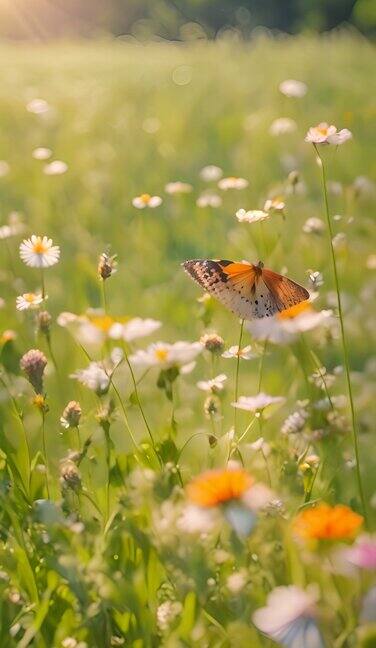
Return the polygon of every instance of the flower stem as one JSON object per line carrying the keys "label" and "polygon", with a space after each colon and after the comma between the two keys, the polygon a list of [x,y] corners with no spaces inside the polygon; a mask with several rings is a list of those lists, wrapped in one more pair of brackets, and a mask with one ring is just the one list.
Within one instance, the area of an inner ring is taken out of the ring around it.
{"label": "flower stem", "polygon": [[330,216],[327,187],[325,166],[321,156],[315,143],[314,147],[320,163],[321,168],[323,193],[326,219],[328,228],[331,258],[337,298],[338,310],[345,368],[346,377],[350,406],[352,426],[354,453],[355,453],[357,484],[361,503],[365,520],[367,519],[367,510],[365,496],[361,477],[359,448],[358,435],[356,426],[355,409],[353,399],[348,352],[345,331],[342,305],[339,282],[335,252],[333,244],[333,231]]}
{"label": "flower stem", "polygon": [[[244,319],[241,319],[240,330],[238,345],[238,350],[236,366],[235,380],[234,395],[234,402],[236,403],[238,399],[239,380],[240,358],[240,354],[242,342],[244,325]],[[237,409],[238,408],[234,407],[234,434],[236,437],[237,421]]]}
{"label": "flower stem", "polygon": [[45,477],[46,487],[48,499],[50,499],[49,480],[49,470],[48,465],[47,450],[46,445],[45,422],[45,413],[43,409],[42,411],[42,441],[43,451],[45,466]]}

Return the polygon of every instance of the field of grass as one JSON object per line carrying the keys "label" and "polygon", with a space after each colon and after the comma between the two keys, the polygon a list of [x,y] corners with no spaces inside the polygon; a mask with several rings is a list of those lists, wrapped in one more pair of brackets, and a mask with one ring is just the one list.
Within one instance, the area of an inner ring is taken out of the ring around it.
{"label": "field of grass", "polygon": [[[371,532],[375,522],[376,484],[374,469],[375,372],[375,232],[374,93],[371,88],[375,57],[371,44],[359,37],[335,34],[319,40],[309,36],[275,41],[263,38],[252,44],[142,45],[106,42],[41,46],[0,45],[0,136],[0,228],[17,212],[24,231],[9,237],[0,229],[1,342],[0,429],[1,516],[0,537],[0,645],[5,648],[97,648],[122,645],[137,648],[160,646],[257,647],[276,645],[252,621],[255,610],[265,605],[268,594],[278,586],[317,587],[317,610],[310,620],[312,635],[305,634],[296,620],[293,633],[276,644],[301,648],[376,646],[375,616],[367,617],[365,598],[375,586],[372,569],[345,569],[338,555],[343,544],[354,542],[351,532],[304,543],[293,531],[294,518],[312,504],[345,504],[364,517],[362,530]],[[318,293],[314,310],[332,309],[327,323],[281,344],[256,340],[245,329],[242,344],[252,346],[253,358],[239,362],[202,351],[191,373],[179,375],[179,368],[141,370],[132,357],[153,342],[199,341],[204,333],[217,332],[226,348],[239,343],[240,321],[217,302],[197,301],[203,294],[180,268],[184,259],[207,258],[259,261]],[[229,458],[232,470],[240,466],[273,491],[262,511],[234,508],[236,520],[228,513],[234,502],[209,509],[190,504],[186,485],[204,470],[225,468]],[[321,146],[328,182],[330,212],[348,348],[356,421],[352,424],[320,170],[313,146],[303,140],[309,127],[323,121],[352,131],[353,139],[342,146]],[[83,319],[61,327],[61,312],[85,315],[88,309],[106,309],[106,318],[151,318],[163,324],[152,336],[122,343],[103,334],[101,343],[88,341]],[[42,272],[21,262],[18,247],[31,234],[50,236],[61,251],[60,263]],[[107,363],[113,348],[121,346],[124,356],[101,395],[70,376],[94,360]],[[43,388],[37,399],[18,362],[29,349],[41,349],[47,359]],[[16,296],[41,290],[43,282],[48,298],[40,308],[53,317],[47,334],[38,329],[38,310],[17,311]],[[262,209],[266,198],[283,196],[284,214],[274,212],[262,223],[239,223],[234,215],[238,209]],[[247,189],[222,191],[199,176],[205,165],[218,165],[225,175],[248,179]],[[256,414],[231,407],[235,396],[255,396],[259,391],[286,399]],[[214,413],[208,412],[208,396],[195,384],[225,372],[225,389],[213,395]],[[278,91],[279,82],[291,78],[306,82],[309,91],[303,98],[288,98]],[[59,421],[68,402],[79,401],[82,413],[79,426],[64,429]],[[117,272],[104,282],[98,276],[98,257],[105,252],[117,255]],[[285,116],[297,122],[294,133],[271,136],[271,122]],[[159,208],[136,209],[131,200],[144,193],[163,197]],[[198,207],[195,200],[209,188],[223,199],[220,207]],[[168,195],[165,183],[179,180],[194,186],[190,194]],[[361,478],[365,503],[360,500],[353,432],[359,444]],[[52,176],[44,172],[52,159],[66,162],[67,171]],[[322,219],[322,232],[309,234],[302,228],[310,217]],[[299,429],[287,431],[286,418],[297,410],[304,419]],[[42,161],[32,157],[36,147],[51,148],[51,159]],[[239,531],[240,517],[252,516],[252,533]],[[35,98],[47,101],[46,111],[35,114]],[[309,278],[316,271],[323,275],[316,287]],[[296,187],[291,181],[293,171],[300,173]]]}

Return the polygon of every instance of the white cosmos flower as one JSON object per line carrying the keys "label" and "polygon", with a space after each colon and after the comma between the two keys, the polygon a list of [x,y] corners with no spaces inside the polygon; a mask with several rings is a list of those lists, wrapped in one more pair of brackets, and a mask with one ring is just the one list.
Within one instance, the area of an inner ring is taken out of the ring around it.
{"label": "white cosmos flower", "polygon": [[224,386],[224,382],[227,380],[227,376],[224,374],[220,374],[212,379],[205,381],[197,381],[197,387],[201,390],[207,392],[216,393],[223,390]]}
{"label": "white cosmos flower", "polygon": [[170,182],[165,185],[165,189],[166,193],[173,195],[176,194],[183,194],[190,193],[193,189],[192,185],[191,184],[179,181],[174,181],[176,182]]}
{"label": "white cosmos flower", "polygon": [[232,402],[231,405],[236,408],[252,412],[256,412],[264,410],[267,407],[274,404],[284,403],[286,399],[284,397],[278,396],[274,397],[261,392],[254,397],[240,396],[236,402]]}
{"label": "white cosmos flower", "polygon": [[318,597],[317,589],[313,586],[304,590],[294,585],[276,587],[268,596],[266,606],[257,610],[252,617],[253,622],[260,631],[271,638],[279,644],[291,648],[324,648],[324,643],[315,621],[315,607]]}
{"label": "white cosmos flower", "polygon": [[222,177],[223,173],[222,169],[219,167],[215,165],[207,165],[201,169],[200,174],[199,174],[201,179],[206,182],[213,182],[217,181]]}
{"label": "white cosmos flower", "polygon": [[52,153],[51,149],[44,147],[36,147],[32,152],[32,157],[37,160],[41,160],[43,161],[48,159],[51,157]]}
{"label": "white cosmos flower", "polygon": [[90,389],[99,395],[107,393],[110,383],[110,378],[105,369],[103,363],[95,362],[90,362],[87,368],[79,370],[69,376],[77,380],[82,384]]}
{"label": "white cosmos flower", "polygon": [[68,166],[64,161],[58,160],[54,160],[44,166],[43,171],[47,176],[61,175],[67,172],[68,168]]}
{"label": "white cosmos flower", "polygon": [[152,196],[149,194],[145,193],[132,199],[132,205],[139,209],[143,209],[147,207],[150,208],[154,208],[160,206],[162,203],[162,198],[158,196]]}
{"label": "white cosmos flower", "polygon": [[231,177],[222,178],[218,183],[218,187],[223,190],[235,189],[240,190],[248,187],[249,183],[246,179],[239,177],[235,177],[231,176]]}
{"label": "white cosmos flower", "polygon": [[281,197],[274,197],[276,198],[266,200],[265,204],[264,205],[264,210],[265,212],[278,211],[283,212],[285,205],[284,199]]}
{"label": "white cosmos flower", "polygon": [[36,114],[43,114],[49,111],[50,109],[48,102],[43,99],[39,98],[35,98],[33,99],[27,103],[26,107],[27,111]]}
{"label": "white cosmos flower", "polygon": [[288,344],[293,341],[297,334],[306,332],[320,326],[332,323],[332,310],[314,311],[310,303],[306,301],[283,311],[272,317],[249,321],[246,326],[247,330],[251,333],[254,338],[260,340],[266,340],[278,344]]}
{"label": "white cosmos flower", "polygon": [[161,322],[150,318],[144,319],[137,317],[131,319],[124,323],[117,322],[112,325],[109,331],[109,336],[114,339],[122,339],[128,342],[150,335],[161,327],[162,323]]}
{"label": "white cosmos flower", "polygon": [[131,363],[141,368],[147,368],[156,366],[162,369],[167,369],[173,367],[178,367],[183,369],[188,366],[191,368],[191,362],[203,351],[203,346],[198,342],[191,343],[189,342],[180,341],[173,344],[159,342],[152,344],[145,350],[139,350],[128,358]]}
{"label": "white cosmos flower", "polygon": [[297,130],[297,126],[296,122],[292,119],[286,117],[282,117],[274,120],[271,124],[269,129],[269,133],[273,136],[277,136],[285,134],[289,134]]}
{"label": "white cosmos flower", "polygon": [[8,163],[4,160],[0,160],[0,177],[2,177],[6,176],[9,172],[10,171],[10,167]]}
{"label": "white cosmos flower", "polygon": [[306,142],[317,144],[327,144],[340,145],[352,138],[352,133],[348,129],[344,129],[337,131],[336,125],[330,125],[326,122],[322,122],[316,126],[309,129],[305,138]]}
{"label": "white cosmos flower", "polygon": [[222,353],[222,357],[227,358],[240,358],[245,360],[249,360],[256,357],[256,356],[252,351],[250,344],[239,351],[239,345],[234,345],[227,350]]}
{"label": "white cosmos flower", "polygon": [[53,245],[53,241],[46,236],[40,237],[42,236],[32,235],[30,239],[25,239],[20,245],[19,250],[22,261],[27,265],[32,267],[43,268],[50,267],[58,263],[60,256],[60,250],[59,246]]}
{"label": "white cosmos flower", "polygon": [[202,194],[197,198],[196,205],[201,208],[209,207],[216,208],[222,206],[222,198],[217,194],[211,192],[207,192]]}
{"label": "white cosmos flower", "polygon": [[302,98],[306,94],[308,89],[306,83],[293,79],[289,79],[284,81],[279,84],[279,89],[281,93],[288,97],[293,98]]}
{"label": "white cosmos flower", "polygon": [[268,212],[261,210],[250,210],[246,211],[245,209],[239,209],[236,213],[236,217],[239,222],[243,222],[252,223],[263,221],[269,218],[270,216]]}
{"label": "white cosmos flower", "polygon": [[20,311],[38,308],[44,300],[41,294],[29,293],[24,293],[16,298],[16,308]]}

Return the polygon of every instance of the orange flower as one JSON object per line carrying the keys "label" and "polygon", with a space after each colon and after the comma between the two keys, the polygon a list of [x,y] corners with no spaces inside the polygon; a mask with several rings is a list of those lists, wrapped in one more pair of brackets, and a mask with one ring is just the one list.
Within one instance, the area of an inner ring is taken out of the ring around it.
{"label": "orange flower", "polygon": [[230,501],[236,499],[241,499],[247,490],[248,491],[253,484],[253,479],[243,469],[225,470],[219,469],[205,472],[192,481],[187,487],[187,495],[192,502],[203,507],[213,507]]}
{"label": "orange flower", "polygon": [[322,503],[317,506],[304,510],[295,518],[293,527],[296,534],[305,539],[325,539],[332,540],[349,539],[353,538],[361,525],[363,521],[363,517],[344,505],[329,506],[328,504]]}

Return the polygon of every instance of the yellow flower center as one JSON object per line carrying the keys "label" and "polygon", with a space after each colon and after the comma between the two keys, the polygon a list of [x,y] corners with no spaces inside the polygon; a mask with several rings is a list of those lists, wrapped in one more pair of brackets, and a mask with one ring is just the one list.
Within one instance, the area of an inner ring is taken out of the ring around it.
{"label": "yellow flower center", "polygon": [[306,300],[305,300],[289,308],[282,311],[277,314],[277,318],[280,320],[292,319],[305,312],[308,312],[313,310],[310,303]]}
{"label": "yellow flower center", "polygon": [[107,315],[99,315],[97,316],[88,316],[90,323],[100,330],[104,332],[108,332],[108,331],[115,322],[115,320],[111,317]]}
{"label": "yellow flower center", "polygon": [[33,247],[33,249],[34,253],[39,254],[44,254],[48,249],[40,237],[39,237]]}
{"label": "yellow flower center", "polygon": [[140,196],[140,200],[145,204],[147,204],[149,203],[151,198],[150,194],[146,193],[145,193]]}
{"label": "yellow flower center", "polygon": [[29,303],[33,303],[36,298],[36,295],[33,293],[27,293],[23,295],[25,301]]}
{"label": "yellow flower center", "polygon": [[321,134],[320,135],[326,136],[328,132],[328,128],[326,127],[317,127],[317,131]]}
{"label": "yellow flower center", "polygon": [[165,349],[156,349],[155,352],[155,356],[158,361],[163,362],[167,359],[168,355],[168,351]]}

